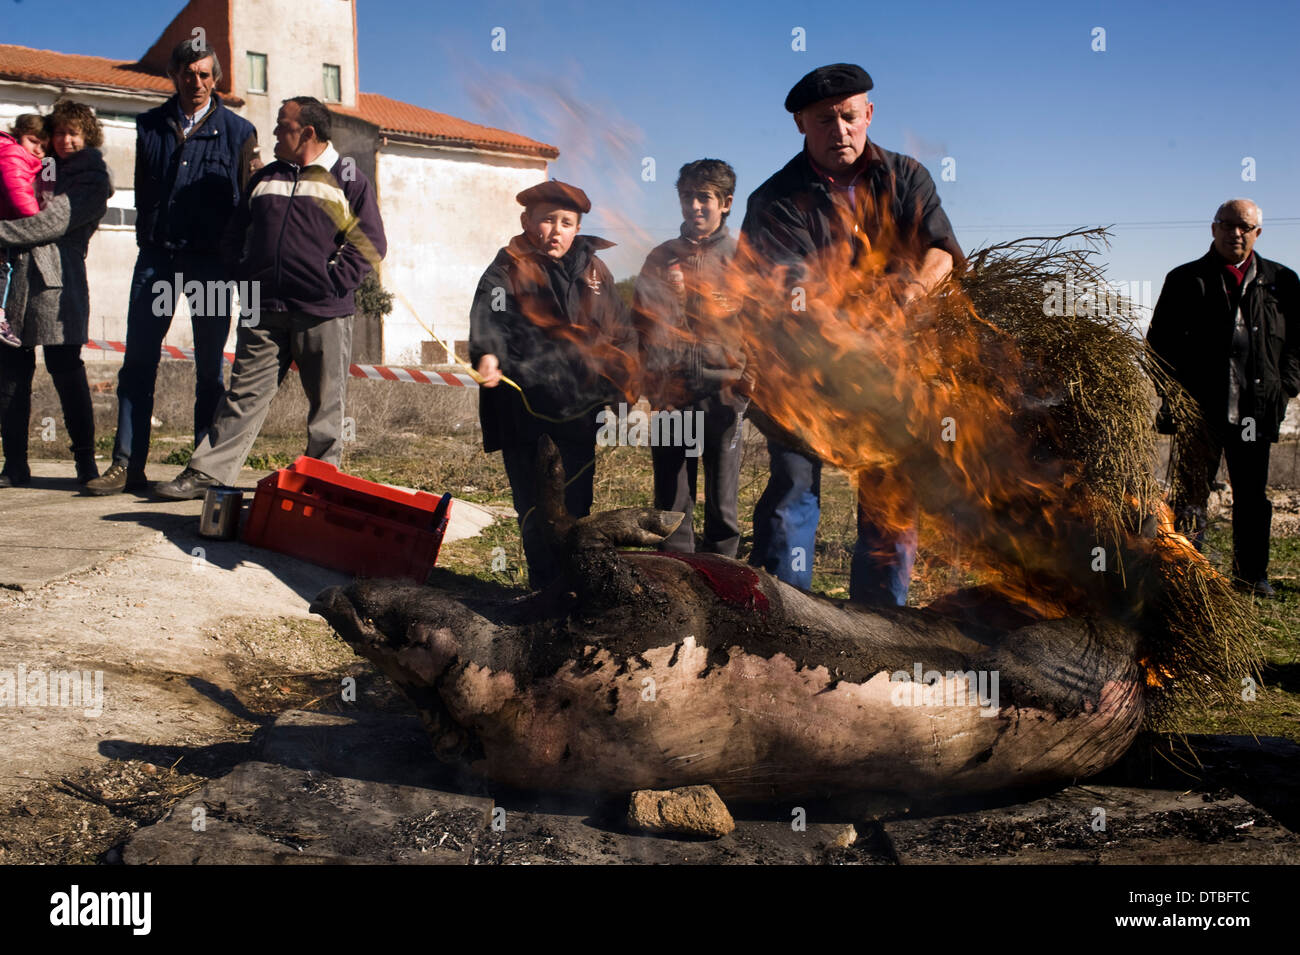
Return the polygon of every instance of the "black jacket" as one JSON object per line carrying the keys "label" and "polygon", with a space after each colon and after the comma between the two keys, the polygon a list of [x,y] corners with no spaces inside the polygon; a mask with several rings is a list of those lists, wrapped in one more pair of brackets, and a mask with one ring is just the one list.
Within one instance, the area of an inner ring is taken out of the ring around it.
{"label": "black jacket", "polygon": [[251,175],[250,164],[257,141],[253,125],[230,110],[213,94],[212,107],[187,138],[182,135],[177,96],[138,116],[134,183],[137,213],[136,228],[138,245],[195,253],[216,253],[230,218]]}
{"label": "black jacket", "polygon": [[732,302],[738,309],[741,297],[729,270],[738,244],[725,225],[714,233],[697,241],[687,237],[685,225],[680,236],[655,247],[647,258],[636,280],[632,312],[641,351],[641,363],[644,373],[642,388],[655,407],[671,404],[679,407],[701,396],[720,392],[729,377],[738,380],[745,361]]}
{"label": "black jacket", "polygon": [[916,159],[881,148],[867,140],[866,166],[856,184],[852,211],[838,204],[831,188],[812,166],[806,148],[750,195],[741,239],[757,257],[757,268],[785,268],[785,287],[803,285],[833,263],[859,264],[859,257],[869,250],[883,253],[889,272],[905,271],[919,264],[926,250],[935,246],[951,253],[956,269],[966,262],[929,174]]}
{"label": "black jacket", "polygon": [[[1224,424],[1228,422],[1229,360],[1236,316],[1224,283],[1225,265],[1213,247],[1203,258],[1177,267],[1168,274],[1153,313],[1147,340],[1180,384],[1195,398],[1207,422]],[[1239,411],[1241,418],[1255,418],[1257,440],[1276,441],[1289,398],[1300,394],[1300,280],[1294,271],[1255,254],[1255,278],[1242,291],[1242,312],[1251,341]]]}
{"label": "black jacket", "polygon": [[480,388],[480,418],[486,452],[535,440],[544,432],[562,440],[594,442],[597,431],[596,416],[605,401],[617,401],[628,386],[636,358],[636,339],[628,311],[616,289],[611,273],[595,253],[614,244],[601,238],[578,234],[566,256],[557,261],[537,250],[522,233],[501,249],[478,283],[470,318],[470,359],[475,367],[485,354],[496,354],[503,375],[521,385],[536,416],[528,413],[517,391],[504,382],[493,389]]}

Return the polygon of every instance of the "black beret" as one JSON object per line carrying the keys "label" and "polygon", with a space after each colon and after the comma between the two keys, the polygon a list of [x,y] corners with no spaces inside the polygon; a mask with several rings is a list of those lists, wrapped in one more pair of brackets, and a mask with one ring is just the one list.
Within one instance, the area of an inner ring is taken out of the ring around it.
{"label": "black beret", "polygon": [[820,67],[808,73],[789,91],[784,104],[786,110],[792,113],[797,112],[814,103],[826,98],[847,96],[866,92],[873,88],[872,78],[861,67],[854,64],[839,63]]}
{"label": "black beret", "polygon": [[583,190],[555,179],[532,186],[518,193],[516,197],[517,201],[526,208],[543,203],[551,203],[584,214],[591,210],[591,202]]}

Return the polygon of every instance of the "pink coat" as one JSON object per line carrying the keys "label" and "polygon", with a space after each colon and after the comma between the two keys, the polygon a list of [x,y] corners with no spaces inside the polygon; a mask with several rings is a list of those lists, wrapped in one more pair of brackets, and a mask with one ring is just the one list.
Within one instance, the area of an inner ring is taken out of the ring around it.
{"label": "pink coat", "polygon": [[7,220],[35,215],[40,209],[34,190],[34,183],[42,168],[42,160],[33,156],[10,134],[0,132],[0,219]]}

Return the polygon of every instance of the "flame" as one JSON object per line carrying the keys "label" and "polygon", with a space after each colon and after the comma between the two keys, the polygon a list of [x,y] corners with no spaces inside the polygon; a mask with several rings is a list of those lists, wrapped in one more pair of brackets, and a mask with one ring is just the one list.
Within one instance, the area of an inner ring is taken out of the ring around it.
{"label": "flame", "polygon": [[[1025,392],[1026,369],[1016,344],[978,313],[957,282],[947,283],[940,295],[903,305],[903,291],[916,277],[906,263],[920,260],[915,237],[903,234],[881,209],[867,212],[885,223],[872,247],[855,258],[848,240],[796,266],[779,268],[746,245],[726,297],[746,301],[733,323],[755,375],[753,402],[778,428],[826,462],[856,474],[862,504],[876,524],[899,533],[913,524],[918,506],[928,522],[959,545],[970,570],[989,578],[995,589],[1049,618],[1064,616],[1086,589],[1096,534],[1088,515],[1080,512],[1079,477],[1060,459],[1040,452],[1051,444],[1053,420],[1041,410],[1044,396]],[[838,226],[841,236],[854,234],[846,209]],[[705,334],[725,336],[720,326]]]}
{"label": "flame", "polygon": [[[716,343],[714,361],[731,362],[759,412],[783,439],[854,475],[864,509],[879,526],[897,533],[914,526],[916,511],[960,547],[965,568],[988,580],[994,589],[1046,619],[1068,616],[1096,586],[1091,562],[1098,537],[1078,475],[1063,459],[1042,452],[1055,440],[1048,396],[1027,391],[1025,362],[1013,341],[976,311],[956,280],[945,284],[940,296],[899,304],[915,273],[898,266],[913,243],[887,222],[873,245],[855,258],[847,241],[794,266],[772,264],[743,242],[736,265],[717,286],[697,289],[708,306],[693,329],[657,326],[652,337],[667,348],[702,341]],[[558,315],[543,302],[520,301],[524,316],[551,337],[579,351],[632,401],[656,391],[664,404],[682,404],[684,383],[650,382],[639,351]],[[852,235],[847,220],[839,228]]]}
{"label": "flame", "polygon": [[1167,668],[1152,662],[1146,656],[1138,658],[1137,663],[1143,669],[1145,677],[1145,683],[1147,687],[1156,689],[1161,688],[1174,679],[1174,674]]}

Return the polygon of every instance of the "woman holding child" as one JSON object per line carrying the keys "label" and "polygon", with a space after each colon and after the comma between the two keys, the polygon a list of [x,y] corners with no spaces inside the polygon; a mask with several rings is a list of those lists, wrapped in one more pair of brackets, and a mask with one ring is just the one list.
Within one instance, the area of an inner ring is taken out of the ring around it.
{"label": "woman holding child", "polygon": [[[78,482],[83,484],[99,475],[94,460],[94,421],[90,394],[80,350],[89,337],[89,294],[85,264],[88,243],[105,211],[113,188],[100,149],[103,139],[100,124],[89,106],[64,100],[45,119],[28,114],[18,117],[13,136],[0,137],[0,164],[5,170],[0,227],[0,290],[7,286],[4,319],[10,336],[0,339],[0,427],[5,463],[0,475],[0,488],[29,484],[31,477],[27,454],[31,391],[36,362],[35,347],[42,346],[46,365],[58,392],[76,464]],[[36,152],[48,142],[54,154],[50,183]],[[25,162],[14,154],[14,148],[24,149],[37,163]],[[26,190],[42,201],[36,212]],[[45,196],[36,186],[51,187]]]}

